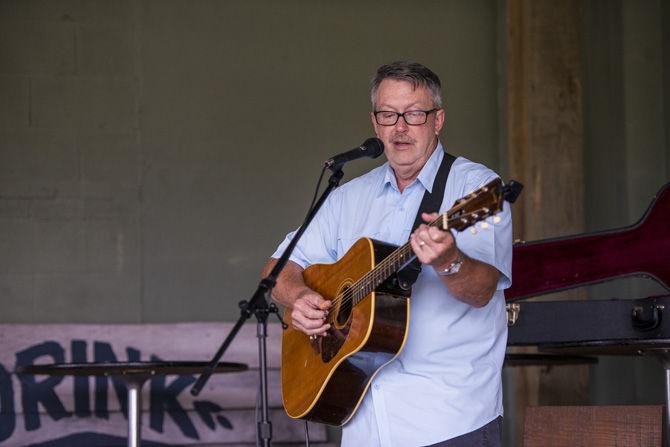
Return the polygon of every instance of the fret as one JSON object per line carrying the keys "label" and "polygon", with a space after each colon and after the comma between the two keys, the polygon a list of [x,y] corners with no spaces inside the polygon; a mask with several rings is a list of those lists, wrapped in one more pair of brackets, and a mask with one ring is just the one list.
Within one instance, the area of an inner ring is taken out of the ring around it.
{"label": "fret", "polygon": [[[384,259],[378,265],[352,285],[353,292],[351,297],[354,305],[358,304],[362,300],[371,293],[389,277],[414,259],[415,255],[409,241],[395,250]],[[429,224],[429,226],[440,227],[440,219],[446,223],[442,225],[448,228],[448,221],[449,217],[445,213]]]}

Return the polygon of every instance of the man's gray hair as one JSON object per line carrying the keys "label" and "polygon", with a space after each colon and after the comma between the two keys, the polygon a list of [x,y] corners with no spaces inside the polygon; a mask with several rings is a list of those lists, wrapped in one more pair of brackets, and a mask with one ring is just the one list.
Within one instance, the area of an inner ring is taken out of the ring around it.
{"label": "man's gray hair", "polygon": [[442,108],[441,86],[441,82],[438,76],[433,71],[421,64],[415,62],[405,61],[397,61],[379,67],[371,83],[371,99],[373,112],[376,106],[375,102],[378,89],[383,80],[390,79],[409,82],[414,88],[421,87],[427,88],[432,97],[434,108]]}

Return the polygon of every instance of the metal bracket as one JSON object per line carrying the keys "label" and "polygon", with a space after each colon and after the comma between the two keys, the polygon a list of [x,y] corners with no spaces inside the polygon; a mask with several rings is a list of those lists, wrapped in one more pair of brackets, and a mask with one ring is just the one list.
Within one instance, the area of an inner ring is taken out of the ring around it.
{"label": "metal bracket", "polygon": [[507,325],[510,326],[515,325],[518,319],[520,312],[520,305],[516,303],[511,303],[507,304],[506,303]]}

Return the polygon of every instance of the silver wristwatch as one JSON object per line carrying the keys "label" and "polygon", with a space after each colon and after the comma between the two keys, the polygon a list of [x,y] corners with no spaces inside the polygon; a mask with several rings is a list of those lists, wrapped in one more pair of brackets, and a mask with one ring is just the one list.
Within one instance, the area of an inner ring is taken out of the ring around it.
{"label": "silver wristwatch", "polygon": [[458,251],[458,255],[457,259],[444,269],[442,270],[437,270],[437,274],[441,276],[448,276],[453,275],[459,272],[461,268],[464,261],[464,257],[462,252]]}

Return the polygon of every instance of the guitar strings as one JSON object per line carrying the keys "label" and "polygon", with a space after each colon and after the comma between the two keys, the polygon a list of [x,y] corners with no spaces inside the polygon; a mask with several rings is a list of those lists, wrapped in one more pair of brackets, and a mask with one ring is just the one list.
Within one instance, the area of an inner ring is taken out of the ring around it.
{"label": "guitar strings", "polygon": [[[332,299],[331,302],[335,305],[340,304],[340,307],[352,300],[354,306],[373,291],[380,284],[385,280],[396,270],[402,266],[412,261],[416,258],[409,241],[395,250],[372,269],[366,273],[343,292]],[[477,217],[477,211],[447,218],[447,229],[454,222],[462,220],[472,216]],[[442,219],[443,221],[443,214],[427,225],[431,226],[437,226]],[[376,282],[377,282],[369,291],[359,296],[359,292],[368,288]],[[334,315],[329,313],[327,318],[328,322],[333,323]],[[402,261],[402,265],[398,263]]]}
{"label": "guitar strings", "polygon": [[[397,249],[386,258],[379,263],[375,268],[364,275],[349,288],[331,300],[336,304],[341,301],[344,304],[350,300],[355,299],[354,305],[373,291],[376,287],[401,266],[412,261],[416,256],[411,249],[411,245],[407,243]],[[471,215],[476,216],[476,212],[471,212],[465,214],[452,217],[447,219],[447,226],[457,220],[465,219]],[[442,215],[427,225],[436,226],[443,217]],[[364,294],[358,293],[370,287],[374,280],[380,281]]]}
{"label": "guitar strings", "polygon": [[[385,274],[384,270],[394,266],[400,258],[406,256],[408,251],[412,253],[410,244],[407,242],[398,248],[371,270],[365,274],[350,287],[337,297],[332,300],[335,302],[341,301],[344,303],[355,296],[359,290],[362,290],[372,282],[371,280],[380,280],[384,277],[388,277],[391,273]],[[428,225],[430,226],[435,226],[442,217],[438,217]],[[405,262],[410,262],[415,256],[413,256]],[[368,295],[371,292],[367,292],[363,297]]]}
{"label": "guitar strings", "polygon": [[[363,276],[341,295],[334,298],[333,301],[337,304],[340,300],[343,304],[350,300],[355,299],[354,306],[375,289],[382,282],[401,267],[412,261],[416,256],[413,252],[409,243],[407,243],[397,249],[370,271]],[[456,214],[471,200],[459,200],[450,210],[445,213],[440,215],[434,220],[427,225],[432,226],[436,226],[447,216],[446,226],[447,230],[455,220],[461,220],[464,224],[470,221],[466,218],[473,217],[478,221],[482,219],[478,215],[479,211],[483,210],[486,218],[491,215],[490,210],[486,208],[461,214]],[[494,189],[491,182],[470,194],[472,196],[478,196],[480,192],[487,192]],[[359,296],[358,292],[369,287],[372,279],[380,281],[364,294]],[[393,269],[386,272],[383,270],[393,267]],[[364,282],[363,286],[359,286],[360,282]],[[402,264],[397,263],[402,260]],[[450,213],[453,217],[449,217]]]}

